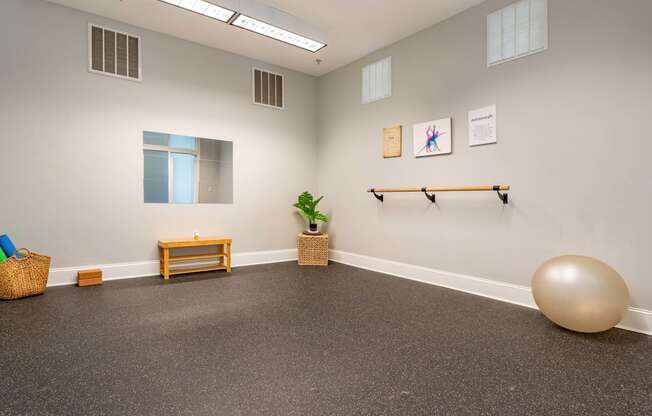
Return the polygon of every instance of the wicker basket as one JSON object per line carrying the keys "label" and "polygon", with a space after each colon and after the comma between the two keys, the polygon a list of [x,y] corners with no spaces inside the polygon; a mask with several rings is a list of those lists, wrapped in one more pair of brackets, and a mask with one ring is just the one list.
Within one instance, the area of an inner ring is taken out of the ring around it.
{"label": "wicker basket", "polygon": [[298,265],[305,265],[328,266],[328,234],[318,235],[311,235],[299,234],[297,238],[298,258]]}
{"label": "wicker basket", "polygon": [[31,252],[26,249],[20,249],[17,251],[24,255],[19,260],[15,255],[9,258],[4,262],[0,264],[0,299],[7,300],[16,299],[43,293],[47,284],[51,258],[47,256]]}

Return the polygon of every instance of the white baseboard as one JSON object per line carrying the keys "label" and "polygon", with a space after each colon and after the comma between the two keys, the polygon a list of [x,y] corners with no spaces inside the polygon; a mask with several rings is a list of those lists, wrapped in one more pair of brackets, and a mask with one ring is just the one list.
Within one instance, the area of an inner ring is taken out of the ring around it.
{"label": "white baseboard", "polygon": [[[529,287],[523,286],[434,269],[362,255],[336,250],[330,250],[330,259],[336,262],[399,277],[448,288],[473,294],[534,309],[537,309]],[[630,307],[624,319],[617,327],[636,332],[652,335],[652,311]]]}
{"label": "white baseboard", "polygon": [[263,264],[276,263],[297,260],[298,256],[296,247],[292,249],[288,249],[267,251],[247,252],[241,253],[233,253],[232,258],[232,266],[236,267]]}
{"label": "white baseboard", "polygon": [[[81,266],[61,268],[54,268],[50,270],[48,282],[48,287],[77,284],[77,271],[91,269],[101,269],[103,272],[103,281],[117,280],[159,275],[159,260],[148,260],[148,261]],[[297,249],[285,249],[281,250],[235,253],[232,256],[232,267],[236,267],[290,261],[297,259]]]}

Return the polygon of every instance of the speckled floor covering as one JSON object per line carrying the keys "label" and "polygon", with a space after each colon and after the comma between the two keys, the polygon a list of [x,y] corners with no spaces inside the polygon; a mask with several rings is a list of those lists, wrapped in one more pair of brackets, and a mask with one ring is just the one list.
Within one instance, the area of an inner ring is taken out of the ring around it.
{"label": "speckled floor covering", "polygon": [[302,268],[290,263],[239,268],[229,276],[220,273],[181,277],[167,283],[157,277],[111,282],[92,288],[49,288],[46,295],[13,302],[0,302],[0,415],[466,415],[652,415],[652,338],[618,329],[599,335],[578,335],[552,325],[536,311],[454,291],[337,264],[324,268]]}

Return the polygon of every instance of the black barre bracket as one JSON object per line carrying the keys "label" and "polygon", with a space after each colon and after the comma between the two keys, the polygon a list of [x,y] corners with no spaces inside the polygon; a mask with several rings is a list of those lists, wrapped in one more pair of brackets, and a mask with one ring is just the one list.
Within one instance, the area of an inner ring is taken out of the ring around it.
{"label": "black barre bracket", "polygon": [[380,194],[380,195],[375,192],[375,188],[374,190],[373,188],[369,190],[373,193],[373,194],[380,202],[384,202],[384,195]]}
{"label": "black barre bracket", "polygon": [[425,188],[421,188],[421,191],[425,194],[426,198],[432,202],[432,203],[436,203],[436,196],[434,193],[430,194],[427,192],[427,188],[423,187]]}
{"label": "black barre bracket", "polygon": [[508,194],[506,193],[501,193],[500,190],[500,186],[494,186],[493,189],[494,190],[496,191],[499,198],[503,203],[504,204],[508,204]]}

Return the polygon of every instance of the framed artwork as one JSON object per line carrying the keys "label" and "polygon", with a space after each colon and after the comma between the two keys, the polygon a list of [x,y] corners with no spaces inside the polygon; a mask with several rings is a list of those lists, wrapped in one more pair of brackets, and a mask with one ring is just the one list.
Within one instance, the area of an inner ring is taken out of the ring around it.
{"label": "framed artwork", "polygon": [[422,157],[448,154],[452,153],[452,125],[451,118],[446,118],[427,122],[414,125],[413,136],[413,147],[415,157]]}
{"label": "framed artwork", "polygon": [[496,122],[496,105],[475,110],[469,111],[468,115],[469,133],[469,146],[475,146],[497,143]]}
{"label": "framed artwork", "polygon": [[402,127],[399,125],[394,127],[384,128],[383,131],[383,157],[388,158],[401,157],[402,151]]}

